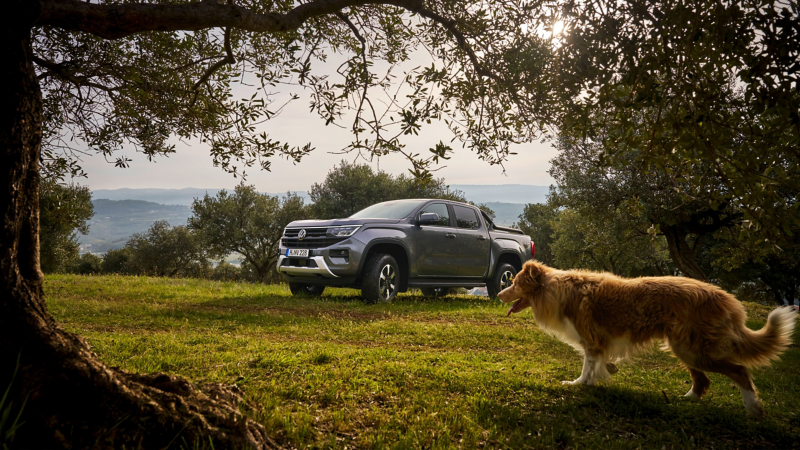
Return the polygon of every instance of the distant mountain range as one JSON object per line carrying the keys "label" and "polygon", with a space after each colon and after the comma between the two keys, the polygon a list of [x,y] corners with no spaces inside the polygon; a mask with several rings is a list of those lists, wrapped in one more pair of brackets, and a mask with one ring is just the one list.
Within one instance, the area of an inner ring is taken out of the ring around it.
{"label": "distant mountain range", "polygon": [[[121,200],[139,200],[157,203],[164,205],[183,205],[190,206],[195,198],[202,198],[207,194],[214,197],[221,189],[184,188],[182,189],[138,189],[122,188],[113,190],[105,189],[101,189],[92,191],[92,199]],[[305,202],[310,202],[310,197],[306,191],[293,191],[298,195],[304,198]],[[287,193],[267,193],[271,195],[284,195]]]}
{"label": "distant mountain range", "polygon": [[[221,189],[186,188],[182,189],[132,189],[125,188],[112,190],[102,189],[91,192],[96,215],[91,219],[89,235],[78,235],[82,252],[103,253],[111,249],[123,247],[133,233],[144,233],[156,220],[165,220],[174,226],[186,224],[187,220],[191,215],[190,206],[195,198],[201,198],[206,195],[215,196]],[[476,203],[484,203],[496,213],[495,222],[500,225],[508,226],[518,221],[518,217],[523,211],[526,203],[544,203],[550,187],[544,186],[507,184],[509,185],[450,185],[450,189],[462,191],[467,199]],[[306,191],[293,191],[309,203],[310,199]],[[286,195],[272,193],[269,195]]]}

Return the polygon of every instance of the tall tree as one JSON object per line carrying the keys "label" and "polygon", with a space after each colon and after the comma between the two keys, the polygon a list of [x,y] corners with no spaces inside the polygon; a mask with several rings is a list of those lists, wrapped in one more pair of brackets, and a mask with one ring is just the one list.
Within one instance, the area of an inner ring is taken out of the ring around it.
{"label": "tall tree", "polygon": [[396,177],[382,171],[375,172],[369,165],[341,161],[340,165],[330,170],[323,182],[313,184],[309,192],[312,202],[311,209],[315,218],[327,219],[347,217],[373,204],[385,201],[408,198],[435,198],[466,201],[461,191],[453,191],[445,183],[443,179],[431,179],[421,180],[401,175]]}
{"label": "tall tree", "polygon": [[290,192],[284,197],[271,196],[257,192],[254,186],[239,184],[232,193],[222,190],[214,197],[207,195],[202,199],[195,199],[192,206],[193,216],[188,219],[189,227],[197,232],[199,238],[213,256],[223,257],[235,252],[240,254],[255,271],[259,281],[265,282],[274,268],[278,255],[278,248],[284,229],[289,222],[307,218],[307,212],[302,198]]}
{"label": "tall tree", "polygon": [[640,152],[633,149],[624,152],[618,149],[614,158],[606,157],[611,141],[607,139],[591,140],[586,138],[576,139],[563,133],[556,142],[560,154],[552,160],[551,174],[556,180],[557,188],[551,195],[550,199],[554,206],[571,208],[589,217],[604,220],[618,215],[620,211],[634,211],[636,217],[627,223],[638,226],[640,235],[647,235],[640,222],[655,226],[654,231],[665,236],[670,256],[674,264],[684,275],[701,280],[707,279],[707,274],[698,262],[697,254],[704,240],[720,229],[734,226],[741,221],[741,212],[723,200],[731,198],[719,194],[722,184],[705,163],[691,164],[693,173],[705,173],[706,177],[698,177],[702,184],[691,183],[681,174],[688,169],[681,166],[691,163],[665,164],[662,169],[639,159]]}
{"label": "tall tree", "polygon": [[42,180],[40,200],[40,247],[41,267],[44,272],[62,272],[71,261],[78,257],[79,249],[79,244],[77,240],[77,233],[87,234],[89,230],[88,222],[94,214],[90,190],[86,187],[75,184],[63,185],[52,179]]}
{"label": "tall tree", "polygon": [[165,276],[169,277],[189,275],[189,269],[196,265],[203,267],[208,265],[208,260],[205,249],[195,233],[185,226],[180,225],[172,227],[167,221],[159,220],[154,223],[146,232],[133,234],[125,246],[129,259],[124,263],[126,272],[142,275]]}
{"label": "tall tree", "polygon": [[[753,244],[795,239],[790,229],[800,223],[800,41],[800,10],[795,2],[753,1],[630,1],[602,0],[594,2],[567,2],[561,12],[567,30],[558,49],[558,90],[571,98],[558,106],[563,130],[577,137],[606,141],[605,156],[627,163],[634,151],[644,171],[650,165],[693,187],[707,186],[709,176],[715,180],[716,188],[702,193],[708,210],[724,203],[741,212],[759,233],[752,233]],[[679,192],[686,203],[698,203],[697,191],[689,189]],[[679,245],[686,230],[665,227]]]}
{"label": "tall tree", "polygon": [[[206,141],[215,160],[223,169],[239,174],[252,165],[269,167],[269,158],[278,154],[297,161],[313,149],[311,143],[292,144],[274,141],[256,125],[278,114],[282,102],[272,94],[285,83],[300,84],[312,93],[312,107],[328,124],[345,121],[355,137],[349,149],[375,156],[397,151],[407,156],[417,177],[431,176],[428,169],[451,149],[439,144],[423,155],[404,148],[402,136],[417,133],[428,121],[445,120],[457,139],[489,163],[500,163],[510,154],[510,144],[537,138],[550,110],[544,102],[551,72],[545,65],[549,45],[525,29],[534,30],[551,18],[536,14],[538,3],[495,2],[491,11],[485,3],[448,0],[313,0],[299,4],[292,1],[161,1],[156,3],[62,0],[11,0],[0,26],[0,79],[5,80],[0,96],[0,149],[3,186],[0,197],[3,222],[0,238],[0,360],[21,362],[8,396],[18,406],[26,399],[25,422],[13,445],[23,447],[164,447],[180,434],[189,441],[213,439],[217,448],[244,446],[262,448],[273,445],[261,426],[242,416],[232,403],[238,396],[218,386],[200,389],[180,378],[163,375],[139,375],[104,366],[81,338],[60,328],[47,310],[43,297],[39,250],[39,200],[40,170],[57,174],[81,172],[70,152],[92,149],[126,167],[130,159],[115,151],[132,148],[152,157],[173,152],[170,136]],[[372,70],[406,60],[418,49],[430,50],[438,62],[398,78],[393,73],[378,75]],[[315,67],[333,51],[349,55],[337,81]],[[372,97],[393,88],[382,111]],[[237,82],[255,95],[232,95]],[[0,373],[0,386],[9,386],[11,373]],[[408,87],[395,98],[398,80]]]}
{"label": "tall tree", "polygon": [[527,204],[524,208],[523,213],[519,215],[519,222],[514,225],[530,236],[535,245],[535,255],[536,259],[548,265],[556,267],[552,248],[555,236],[552,223],[558,215],[558,209],[549,204]]}

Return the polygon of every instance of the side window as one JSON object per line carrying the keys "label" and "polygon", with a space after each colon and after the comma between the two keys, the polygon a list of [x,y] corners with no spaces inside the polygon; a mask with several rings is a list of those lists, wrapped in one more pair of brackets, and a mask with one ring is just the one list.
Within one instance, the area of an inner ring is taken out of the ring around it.
{"label": "side window", "polygon": [[439,218],[439,222],[434,224],[427,224],[434,226],[450,226],[450,220],[447,205],[440,203],[435,203],[425,206],[419,213],[420,215],[424,213],[434,213],[438,214]]}
{"label": "side window", "polygon": [[477,216],[475,211],[473,209],[457,205],[453,205],[454,210],[458,227],[461,228],[472,229],[476,229],[480,228],[480,223]]}

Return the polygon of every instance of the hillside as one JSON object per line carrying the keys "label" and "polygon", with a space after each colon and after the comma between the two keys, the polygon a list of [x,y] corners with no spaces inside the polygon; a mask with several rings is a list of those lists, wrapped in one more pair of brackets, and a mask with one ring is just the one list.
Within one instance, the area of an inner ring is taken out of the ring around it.
{"label": "hillside", "polygon": [[191,207],[184,205],[167,205],[139,200],[121,200],[93,199],[95,214],[91,220],[89,235],[78,235],[82,252],[103,253],[111,249],[122,248],[132,234],[144,232],[157,220],[165,220],[172,225],[183,225],[191,215]]}

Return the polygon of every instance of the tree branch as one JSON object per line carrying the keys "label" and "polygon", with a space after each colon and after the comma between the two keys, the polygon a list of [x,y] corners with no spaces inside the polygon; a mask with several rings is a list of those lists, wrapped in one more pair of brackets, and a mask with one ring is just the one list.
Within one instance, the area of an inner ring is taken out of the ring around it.
{"label": "tree branch", "polygon": [[422,11],[421,0],[398,0],[380,1],[358,0],[318,0],[302,4],[285,13],[260,14],[241,6],[220,4],[212,0],[183,4],[100,4],[71,0],[40,0],[41,11],[34,25],[49,25],[68,30],[82,31],[108,39],[117,39],[136,33],[151,31],[191,31],[209,28],[230,27],[256,32],[284,32],[296,30],[309,18],[334,13],[344,8],[372,4],[393,5],[417,12]]}
{"label": "tree branch", "polygon": [[81,76],[77,76],[71,71],[67,65],[51,62],[33,55],[32,60],[35,64],[48,70],[44,75],[54,75],[72,83],[78,87],[83,86],[96,88],[108,92],[114,91],[115,89],[89,81],[88,77]]}
{"label": "tree branch", "polygon": [[210,66],[197,82],[193,86],[192,90],[196,90],[210,78],[213,73],[226,64],[234,64],[236,60],[232,52],[230,41],[230,27],[226,27],[224,37],[224,46],[226,53],[226,57],[214,64]]}

